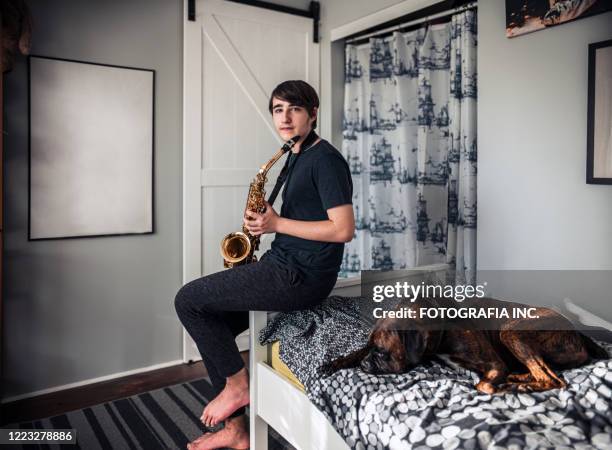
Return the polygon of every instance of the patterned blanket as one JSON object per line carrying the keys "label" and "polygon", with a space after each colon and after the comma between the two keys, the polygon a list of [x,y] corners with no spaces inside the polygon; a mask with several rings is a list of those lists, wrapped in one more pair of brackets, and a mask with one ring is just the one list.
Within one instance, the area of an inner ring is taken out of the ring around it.
{"label": "patterned blanket", "polygon": [[[308,397],[326,416],[352,449],[534,449],[538,448],[577,449],[612,449],[612,359],[596,361],[581,368],[564,371],[562,375],[568,383],[567,389],[535,393],[506,393],[487,395],[477,392],[473,387],[479,376],[441,357],[400,375],[369,375],[358,369],[342,370],[327,377],[320,375],[320,365],[362,347],[366,343],[371,325],[359,313],[359,298],[330,297],[315,309],[277,314],[260,333],[260,341],[263,345],[280,339],[280,357],[304,385]],[[612,344],[600,344],[612,355]]]}

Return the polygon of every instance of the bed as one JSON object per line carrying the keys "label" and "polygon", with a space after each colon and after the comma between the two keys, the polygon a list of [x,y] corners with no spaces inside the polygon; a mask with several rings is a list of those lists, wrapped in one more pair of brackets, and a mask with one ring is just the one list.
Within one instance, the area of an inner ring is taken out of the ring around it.
{"label": "bed", "polygon": [[[250,311],[249,337],[250,359],[249,363],[250,385],[250,404],[249,409],[250,431],[250,450],[268,450],[268,425],[272,428],[294,447],[299,450],[318,449],[348,450],[350,448],[322,412],[308,399],[303,385],[280,358],[280,342],[260,346],[259,335],[268,325],[269,313],[260,311]],[[343,295],[356,295],[359,291],[358,280],[339,280],[332,294]]]}
{"label": "bed", "polygon": [[[315,310],[270,316],[261,312],[251,312],[251,448],[257,450],[267,449],[267,427],[271,426],[297,449],[344,449],[389,448],[393,449],[458,448],[612,448],[612,360],[597,361],[584,367],[563,372],[569,388],[541,393],[484,395],[472,389],[478,375],[443,359],[435,360],[405,374],[373,376],[354,369],[340,371],[330,377],[323,377],[312,368],[336,355],[346,353],[366,342],[368,330],[360,326],[351,308],[351,296],[358,295],[358,287],[344,281],[333,293],[331,297]],[[441,269],[433,266],[414,270],[423,273]],[[612,345],[606,343],[606,349],[612,355]]]}

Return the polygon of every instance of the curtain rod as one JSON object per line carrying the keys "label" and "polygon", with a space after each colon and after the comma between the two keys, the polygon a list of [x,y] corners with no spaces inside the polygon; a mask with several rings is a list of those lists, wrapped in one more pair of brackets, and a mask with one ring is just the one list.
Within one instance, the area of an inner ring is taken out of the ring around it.
{"label": "curtain rod", "polygon": [[400,29],[439,18],[458,13],[471,9],[477,8],[477,2],[475,1],[468,4],[445,11],[408,22],[397,25],[381,30],[376,31],[363,35],[354,37],[346,40],[345,43],[347,44],[374,36],[387,33],[391,31],[395,31]]}

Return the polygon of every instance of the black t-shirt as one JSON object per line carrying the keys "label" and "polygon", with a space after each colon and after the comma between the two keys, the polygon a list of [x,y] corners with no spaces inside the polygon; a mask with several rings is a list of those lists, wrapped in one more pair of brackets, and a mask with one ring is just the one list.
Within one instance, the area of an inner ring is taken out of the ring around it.
{"label": "black t-shirt", "polygon": [[[282,195],[283,202],[280,213],[281,217],[304,221],[315,221],[328,220],[327,210],[340,205],[352,203],[352,181],[349,166],[341,153],[326,140],[321,139],[318,143],[303,151],[301,155],[291,154],[289,164],[293,166],[284,185]],[[331,275],[336,276],[341,264],[345,243],[337,243],[308,240],[280,233],[277,233],[270,249],[266,254],[266,258],[271,258],[284,265],[288,265],[311,277]]]}

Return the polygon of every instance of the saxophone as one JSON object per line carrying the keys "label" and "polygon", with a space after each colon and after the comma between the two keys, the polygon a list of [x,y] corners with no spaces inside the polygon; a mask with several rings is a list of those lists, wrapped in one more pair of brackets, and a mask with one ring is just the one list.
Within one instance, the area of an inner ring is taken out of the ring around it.
{"label": "saxophone", "polygon": [[[244,224],[241,231],[235,232],[227,234],[222,240],[220,252],[224,260],[224,267],[229,268],[240,265],[256,262],[257,258],[254,252],[259,249],[260,236],[252,236]],[[295,136],[285,143],[271,159],[261,167],[250,185],[245,210],[260,213],[265,212],[265,184],[267,181],[267,174],[270,169],[286,152],[290,151],[300,138],[300,136]]]}

